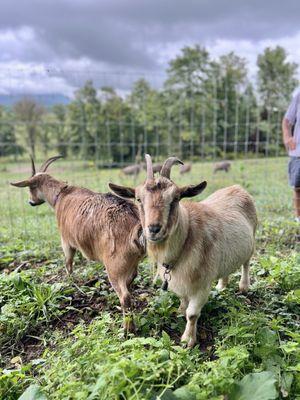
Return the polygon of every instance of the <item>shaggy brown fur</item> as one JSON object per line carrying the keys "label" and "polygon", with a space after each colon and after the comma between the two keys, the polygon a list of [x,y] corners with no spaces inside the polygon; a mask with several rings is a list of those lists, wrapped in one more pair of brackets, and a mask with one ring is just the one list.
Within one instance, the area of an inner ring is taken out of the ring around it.
{"label": "shaggy brown fur", "polygon": [[[61,241],[66,260],[66,268],[69,274],[73,269],[73,260],[76,249],[80,251],[87,259],[101,262],[105,265],[110,282],[118,294],[124,314],[130,310],[131,304],[131,296],[129,292],[130,285],[136,276],[138,263],[145,254],[145,245],[137,208],[133,202],[122,199],[110,193],[103,194],[94,192],[88,189],[68,185],[64,182],[57,180],[43,171],[33,175],[30,179],[11,184],[18,187],[28,186],[30,190],[30,204],[34,206],[41,204],[46,201],[54,209],[61,237]],[[133,322],[129,317],[124,320],[125,329],[130,330],[134,329]]]}

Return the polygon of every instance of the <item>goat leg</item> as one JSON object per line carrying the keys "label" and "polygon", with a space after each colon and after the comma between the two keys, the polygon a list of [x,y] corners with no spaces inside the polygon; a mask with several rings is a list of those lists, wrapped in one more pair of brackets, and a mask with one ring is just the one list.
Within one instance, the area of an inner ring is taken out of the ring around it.
{"label": "goat leg", "polygon": [[249,265],[249,261],[242,266],[242,271],[241,278],[239,284],[239,289],[242,293],[246,293],[248,290],[250,283],[250,276],[249,271],[250,267]]}
{"label": "goat leg", "polygon": [[180,305],[178,309],[178,314],[181,314],[185,316],[186,314],[186,310],[188,306],[188,298],[186,297],[182,297],[180,303]]}
{"label": "goat leg", "polygon": [[220,278],[218,281],[218,283],[216,287],[217,290],[220,291],[224,290],[227,286],[229,281],[229,277],[228,276],[226,277]]}
{"label": "goat leg", "polygon": [[132,313],[131,308],[132,306],[131,295],[128,288],[132,282],[136,274],[136,270],[130,274],[127,272],[126,276],[117,273],[117,268],[113,268],[111,264],[105,266],[106,267],[108,274],[109,279],[111,283],[119,298],[121,306],[123,313],[123,323],[124,333],[126,337],[129,332],[135,332],[135,327]]}
{"label": "goat leg", "polygon": [[202,309],[208,298],[210,292],[210,288],[206,288],[200,290],[196,295],[190,298],[189,301],[188,306],[186,310],[186,318],[187,322],[186,325],[185,330],[180,340],[187,345],[187,347],[191,348],[196,344],[197,340],[196,336],[197,332],[197,322],[199,318]]}
{"label": "goat leg", "polygon": [[66,261],[65,267],[68,275],[71,275],[73,271],[73,261],[76,250],[72,247],[66,242],[62,239],[61,238],[61,242],[63,250],[65,257],[65,263]]}

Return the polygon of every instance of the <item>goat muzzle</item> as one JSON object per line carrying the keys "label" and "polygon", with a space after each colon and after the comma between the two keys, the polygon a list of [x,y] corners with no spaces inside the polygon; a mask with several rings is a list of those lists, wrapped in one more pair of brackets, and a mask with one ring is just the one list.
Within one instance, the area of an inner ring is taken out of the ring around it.
{"label": "goat muzzle", "polygon": [[40,202],[34,202],[31,200],[30,199],[28,203],[32,206],[34,206],[32,207],[40,205],[44,203],[46,202],[43,200],[38,201]]}

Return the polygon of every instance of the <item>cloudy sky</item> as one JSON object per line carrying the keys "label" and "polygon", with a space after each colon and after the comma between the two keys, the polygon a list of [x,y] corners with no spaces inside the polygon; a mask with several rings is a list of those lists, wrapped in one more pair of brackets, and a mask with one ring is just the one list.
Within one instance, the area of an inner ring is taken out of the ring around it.
{"label": "cloudy sky", "polygon": [[53,93],[58,92],[70,95],[76,86],[80,85],[84,80],[92,78],[97,86],[112,85],[124,89],[142,74],[155,85],[160,83],[169,60],[177,54],[184,45],[192,45],[196,43],[206,46],[213,58],[232,50],[247,59],[250,76],[255,77],[256,56],[267,46],[283,45],[288,52],[290,60],[300,63],[300,2],[296,0],[246,0],[64,0],[1,0],[0,11],[0,93]]}

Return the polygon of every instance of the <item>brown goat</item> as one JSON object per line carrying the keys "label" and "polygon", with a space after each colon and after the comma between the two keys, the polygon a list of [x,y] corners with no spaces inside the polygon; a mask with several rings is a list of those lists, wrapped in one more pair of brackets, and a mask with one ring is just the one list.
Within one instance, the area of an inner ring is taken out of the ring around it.
{"label": "brown goat", "polygon": [[239,285],[240,291],[247,291],[249,284],[249,262],[254,250],[254,241],[257,219],[255,207],[251,196],[241,186],[236,185],[219,190],[202,202],[180,202],[181,199],[193,197],[202,192],[206,186],[205,181],[197,185],[191,185],[179,188],[170,178],[170,171],[173,164],[182,162],[175,157],[171,157],[165,161],[158,178],[154,178],[152,167],[151,157],[146,154],[147,168],[147,178],[144,184],[140,185],[136,189],[110,184],[110,188],[118,195],[125,198],[136,198],[139,204],[139,212],[147,243],[147,251],[158,264],[158,273],[164,281],[164,287],[169,286],[181,299],[181,305],[180,310],[185,314],[187,323],[181,340],[191,347],[196,343],[196,334],[197,322],[202,308],[207,301],[213,281],[219,279],[218,288],[223,289],[227,284],[229,275],[242,266],[242,275]]}
{"label": "brown goat", "polygon": [[215,163],[214,169],[214,173],[216,173],[218,171],[226,171],[224,172],[228,173],[230,168],[231,168],[231,163],[228,161],[223,161],[221,162],[220,162],[216,164]]}
{"label": "brown goat", "polygon": [[134,164],[123,168],[122,171],[123,174],[126,175],[132,175],[137,176],[140,172],[142,169],[142,165],[138,164]]}
{"label": "brown goat", "polygon": [[163,164],[161,163],[154,163],[153,166],[153,172],[155,173],[159,173],[161,169]]}
{"label": "brown goat", "polygon": [[133,202],[127,201],[109,193],[104,194],[91,191],[91,190],[70,185],[56,179],[46,173],[48,166],[60,156],[51,158],[44,163],[39,172],[36,173],[35,166],[32,159],[32,177],[23,181],[11,183],[15,187],[29,187],[30,193],[29,205],[36,206],[46,202],[54,209],[61,237],[62,247],[65,255],[67,272],[71,274],[73,267],[73,258],[77,249],[89,260],[100,261],[105,265],[110,282],[117,293],[124,313],[124,325],[125,331],[135,329],[131,318],[125,318],[125,313],[131,310],[131,296],[129,290],[130,285],[136,276],[138,263],[145,254],[145,245],[137,208]]}
{"label": "brown goat", "polygon": [[180,168],[180,173],[181,175],[186,173],[190,172],[192,168],[192,164],[190,163],[186,163],[188,164],[181,165]]}

